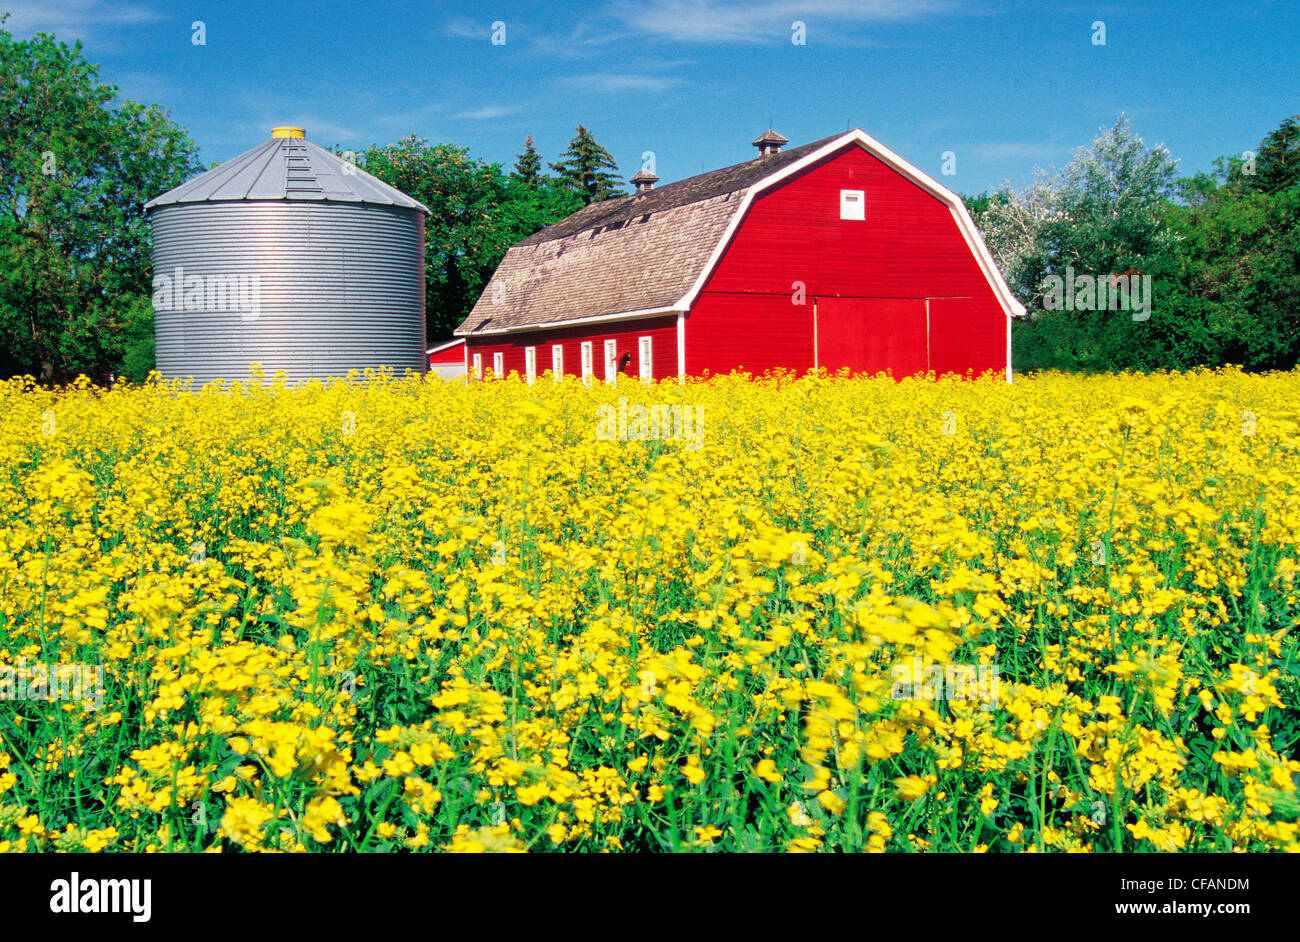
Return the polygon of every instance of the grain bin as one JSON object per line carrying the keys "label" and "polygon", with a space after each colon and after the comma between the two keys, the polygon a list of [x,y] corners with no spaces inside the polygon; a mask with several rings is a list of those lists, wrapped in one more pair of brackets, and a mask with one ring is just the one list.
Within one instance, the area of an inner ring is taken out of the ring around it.
{"label": "grain bin", "polygon": [[301,128],[275,128],[269,141],[151,200],[145,207],[152,228],[156,357],[157,368],[165,379],[192,377],[197,383],[248,378],[251,362],[259,363],[268,378],[283,369],[292,382],[341,376],[353,369],[390,367],[397,373],[426,370],[424,228],[427,207],[348,162],[307,140]]}

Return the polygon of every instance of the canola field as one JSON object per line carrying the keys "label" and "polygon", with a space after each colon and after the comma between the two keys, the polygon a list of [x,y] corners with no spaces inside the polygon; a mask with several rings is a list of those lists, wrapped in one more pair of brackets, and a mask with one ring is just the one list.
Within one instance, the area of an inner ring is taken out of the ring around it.
{"label": "canola field", "polygon": [[1296,617],[1300,490],[1300,372],[1254,376],[1228,370],[1175,375],[945,380],[734,375],[680,383],[460,382],[375,375],[291,390],[266,378],[196,391],[157,382],[140,388],[43,390],[19,379],[0,388],[0,851],[486,851],[1251,852],[1300,849]]}

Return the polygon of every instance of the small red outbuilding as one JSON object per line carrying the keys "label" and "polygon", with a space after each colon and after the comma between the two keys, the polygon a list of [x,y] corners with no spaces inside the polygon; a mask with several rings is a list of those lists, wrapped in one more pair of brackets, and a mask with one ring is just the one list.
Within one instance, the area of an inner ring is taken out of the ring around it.
{"label": "small red outbuilding", "polygon": [[654,175],[642,170],[633,179],[637,193],[596,203],[512,246],[457,335],[463,339],[468,374],[539,376],[549,371],[613,380],[620,372],[648,379],[769,368],[890,371],[895,375],[1003,371],[1010,380],[1010,323],[1025,310],[1011,294],[959,197],[858,129],[784,151],[782,137],[770,130],[757,140],[758,158],[656,188]]}
{"label": "small red outbuilding", "polygon": [[431,347],[426,351],[428,360],[428,371],[446,378],[453,378],[465,375],[464,341],[462,337]]}

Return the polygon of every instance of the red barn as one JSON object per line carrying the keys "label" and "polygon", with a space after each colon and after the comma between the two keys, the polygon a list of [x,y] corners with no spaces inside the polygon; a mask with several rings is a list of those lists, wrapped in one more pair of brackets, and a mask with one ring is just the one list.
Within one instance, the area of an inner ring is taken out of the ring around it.
{"label": "red barn", "polygon": [[1025,310],[1010,292],[959,197],[862,132],[856,130],[786,150],[784,138],[770,130],[754,142],[760,154],[753,160],[655,188],[656,176],[643,170],[633,177],[635,194],[594,203],[511,247],[456,336],[465,338],[465,369],[470,376],[520,374],[531,379],[548,371],[612,380],[620,373],[649,379],[768,368],[891,371],[894,375],[999,370],[1010,379],[1010,323]]}

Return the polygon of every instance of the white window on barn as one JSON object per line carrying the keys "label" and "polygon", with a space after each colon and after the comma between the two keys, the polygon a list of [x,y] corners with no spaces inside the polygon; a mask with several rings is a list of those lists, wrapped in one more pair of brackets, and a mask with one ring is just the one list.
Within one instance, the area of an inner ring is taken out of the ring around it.
{"label": "white window on barn", "polygon": [[652,369],[652,337],[639,337],[638,344],[639,374],[642,381],[649,384],[653,380]]}
{"label": "white window on barn", "polygon": [[525,348],[525,370],[527,383],[532,385],[536,377],[536,346],[529,346]]}
{"label": "white window on barn", "polygon": [[493,354],[493,368],[494,378],[500,379],[504,377],[503,352],[497,352]]}
{"label": "white window on barn", "polygon": [[593,363],[593,347],[592,342],[581,342],[581,359],[582,379],[585,385],[590,386],[594,370]]}
{"label": "white window on barn", "polygon": [[474,353],[472,357],[473,374],[476,379],[483,379],[483,370],[482,353]]}
{"label": "white window on barn", "polygon": [[563,353],[563,347],[560,343],[552,346],[552,366],[553,380],[558,383],[564,374]]}
{"label": "white window on barn", "polygon": [[845,220],[865,220],[865,192],[861,190],[840,190],[840,219]]}
{"label": "white window on barn", "polygon": [[614,385],[617,379],[617,342],[613,339],[609,339],[604,342],[605,374],[605,381],[607,384]]}

